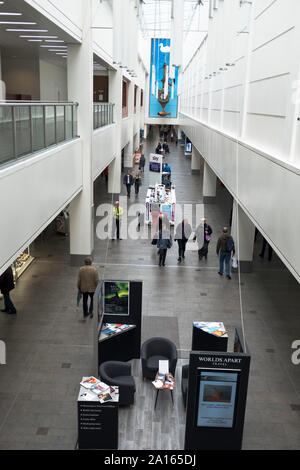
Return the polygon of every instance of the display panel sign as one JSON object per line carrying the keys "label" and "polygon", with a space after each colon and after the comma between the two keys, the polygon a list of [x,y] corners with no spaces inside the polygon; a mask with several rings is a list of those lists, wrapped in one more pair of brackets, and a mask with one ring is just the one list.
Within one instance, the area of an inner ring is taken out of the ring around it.
{"label": "display panel sign", "polygon": [[156,38],[151,40],[151,59],[150,84],[149,117],[165,118],[177,118],[178,102],[178,67],[173,67],[170,63],[171,39],[158,39]]}
{"label": "display panel sign", "polygon": [[109,315],[129,315],[129,294],[130,282],[108,281],[104,281],[104,314]]}
{"label": "display panel sign", "polygon": [[197,427],[211,427],[232,428],[234,424],[234,418],[235,410],[238,373],[234,373],[219,371],[217,370],[213,372],[203,371],[199,372],[199,389],[197,413]]}
{"label": "display panel sign", "polygon": [[161,169],[160,163],[156,162],[150,162],[149,165],[149,169],[150,171],[160,173]]}

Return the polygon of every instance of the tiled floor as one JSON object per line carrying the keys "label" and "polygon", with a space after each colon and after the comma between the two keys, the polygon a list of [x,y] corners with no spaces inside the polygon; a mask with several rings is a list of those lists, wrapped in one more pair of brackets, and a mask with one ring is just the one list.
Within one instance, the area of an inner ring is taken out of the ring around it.
{"label": "tiled floor", "polygon": [[[177,318],[180,364],[185,363],[191,343],[192,322],[196,320],[224,321],[230,335],[229,350],[232,346],[234,328],[242,325],[239,291],[241,287],[244,327],[252,358],[243,445],[244,449],[300,449],[300,367],[291,363],[291,343],[300,337],[300,287],[275,255],[271,262],[257,257],[262,243],[259,237],[255,246],[254,271],[250,274],[242,274],[240,287],[236,274],[230,282],[217,275],[216,241],[221,228],[229,223],[231,200],[225,188],[218,187],[217,204],[204,206],[205,214],[214,231],[207,261],[198,262],[196,251],[188,251],[184,264],[178,265],[176,244],[168,253],[166,267],[158,268],[156,250],[147,240],[100,241],[96,236],[94,260],[103,278],[143,279],[143,316]],[[7,344],[7,365],[0,368],[0,449],[75,449],[77,437],[77,423],[76,402],[80,378],[93,372],[92,322],[82,322],[81,312],[76,306],[76,287],[77,269],[69,265],[69,239],[48,232],[37,240],[33,250],[37,259],[22,276],[12,296],[18,310],[16,318],[0,313],[0,336]],[[153,411],[154,393],[151,384],[142,382],[138,361],[134,361],[134,368],[137,385],[136,403],[133,407],[120,409],[120,449],[182,449],[184,433],[184,411],[181,400],[179,382],[175,394],[175,408],[164,395],[155,415]],[[184,156],[182,148],[174,145],[167,160],[171,166],[178,202],[202,204],[202,178],[190,172],[190,158]],[[95,185],[95,209],[100,203],[112,201],[107,193],[104,181],[100,176]],[[144,202],[147,186],[147,173],[139,197],[132,196],[129,204]],[[145,156],[154,149],[156,140],[145,144]],[[163,420],[164,414],[176,431],[170,433]],[[101,219],[95,216],[95,225]],[[122,195],[127,194],[123,186]]]}

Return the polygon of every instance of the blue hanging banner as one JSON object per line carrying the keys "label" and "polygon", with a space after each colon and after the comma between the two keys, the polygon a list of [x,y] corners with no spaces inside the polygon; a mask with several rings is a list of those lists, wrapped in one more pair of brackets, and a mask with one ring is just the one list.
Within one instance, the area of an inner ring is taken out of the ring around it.
{"label": "blue hanging banner", "polygon": [[177,118],[178,108],[178,67],[173,67],[170,63],[170,59],[171,43],[170,39],[152,39],[151,44],[151,60],[150,83],[149,116],[149,117],[166,118]]}

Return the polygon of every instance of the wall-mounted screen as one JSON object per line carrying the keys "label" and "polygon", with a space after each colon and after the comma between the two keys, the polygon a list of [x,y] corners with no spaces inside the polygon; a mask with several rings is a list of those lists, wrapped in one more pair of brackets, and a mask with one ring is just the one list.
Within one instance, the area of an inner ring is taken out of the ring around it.
{"label": "wall-mounted screen", "polygon": [[198,377],[199,383],[199,387],[197,411],[197,420],[196,425],[199,427],[211,427],[232,428],[234,425],[234,419],[236,399],[238,376],[237,372],[216,371],[211,372],[209,371],[200,371]]}
{"label": "wall-mounted screen", "polygon": [[129,296],[130,282],[116,281],[104,281],[104,315],[129,315]]}
{"label": "wall-mounted screen", "polygon": [[186,144],[186,153],[191,153],[192,151],[192,143],[188,142]]}
{"label": "wall-mounted screen", "polygon": [[166,118],[177,118],[178,98],[178,67],[174,66],[170,63],[171,41],[170,39],[158,39],[156,38],[151,40],[151,58],[150,81],[149,117]]}

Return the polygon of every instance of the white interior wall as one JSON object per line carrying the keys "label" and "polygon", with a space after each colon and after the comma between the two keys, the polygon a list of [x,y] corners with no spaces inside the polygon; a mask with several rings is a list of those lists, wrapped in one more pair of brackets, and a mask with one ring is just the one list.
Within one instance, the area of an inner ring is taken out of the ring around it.
{"label": "white interior wall", "polygon": [[40,97],[41,101],[67,101],[68,96],[67,83],[67,68],[63,66],[57,66],[49,62],[43,61],[45,60],[40,60]]}
{"label": "white interior wall", "polygon": [[31,58],[11,57],[2,56],[2,79],[5,83],[7,93],[16,94],[30,95],[32,100],[40,100],[40,86],[39,63],[38,58],[34,57]]}
{"label": "white interior wall", "polygon": [[5,224],[1,224],[0,265],[0,273],[4,271],[17,257],[49,224],[55,217],[75,196],[82,189],[82,154],[81,141],[78,139],[56,147],[14,164],[14,165],[0,170],[0,210]]}

